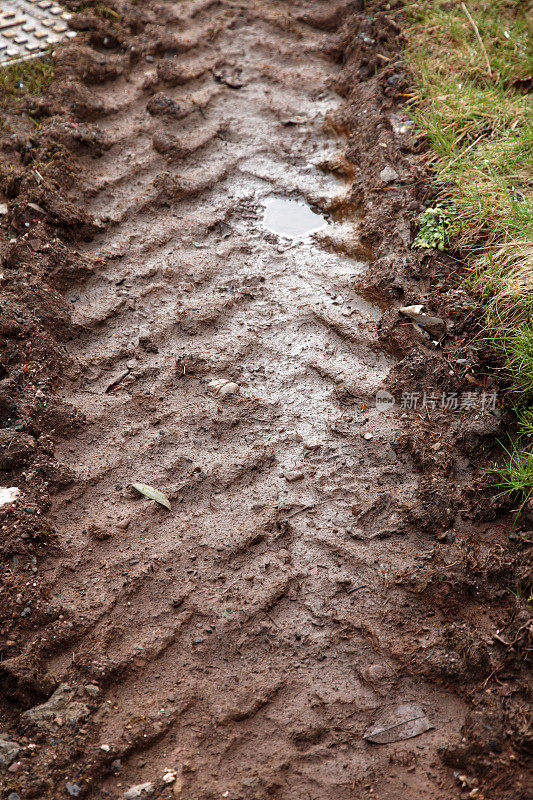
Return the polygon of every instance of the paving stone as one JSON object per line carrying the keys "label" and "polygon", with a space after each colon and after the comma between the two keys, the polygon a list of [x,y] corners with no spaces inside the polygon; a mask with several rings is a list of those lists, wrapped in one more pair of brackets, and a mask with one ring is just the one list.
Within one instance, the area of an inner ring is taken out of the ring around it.
{"label": "paving stone", "polygon": [[72,38],[76,35],[74,31],[69,31],[68,24],[73,15],[57,3],[46,0],[1,0],[0,5],[0,67],[12,63],[35,57],[45,53],[50,46],[56,44],[65,39]]}

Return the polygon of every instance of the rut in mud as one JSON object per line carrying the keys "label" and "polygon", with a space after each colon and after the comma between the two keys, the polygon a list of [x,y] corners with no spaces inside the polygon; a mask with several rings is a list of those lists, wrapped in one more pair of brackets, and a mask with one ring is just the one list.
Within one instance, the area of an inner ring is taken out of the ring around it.
{"label": "rut in mud", "polygon": [[[381,311],[353,292],[353,285],[370,267],[359,241],[355,213],[339,214],[349,183],[342,155],[344,141],[326,121],[341,100],[326,87],[340,68],[323,51],[326,35],[303,20],[284,26],[270,3],[166,3],[158,8],[181,47],[138,64],[128,76],[93,87],[106,112],[98,124],[109,147],[98,160],[85,155],[79,179],[91,214],[107,223],[105,231],[79,248],[99,265],[90,280],[68,290],[79,337],[68,345],[78,368],[62,398],[87,415],[84,430],[59,444],[56,457],[75,472],[76,482],[56,497],[52,520],[61,538],[62,560],[48,563],[47,584],[72,624],[71,633],[48,659],[48,672],[101,682],[103,703],[96,715],[100,741],[122,751],[122,773],[102,783],[115,798],[129,785],[159,779],[167,767],[177,770],[184,797],[354,798],[370,783],[377,798],[441,798],[452,794],[451,778],[438,761],[436,749],[459,731],[465,712],[460,700],[402,671],[397,657],[430,634],[439,619],[391,579],[401,569],[423,561],[430,545],[403,524],[400,510],[414,495],[418,477],[391,447],[402,424],[399,412],[379,413],[373,400],[393,361],[380,350],[374,330]],[[361,736],[382,708],[411,700],[424,708],[434,728],[421,737],[386,747],[366,744]],[[278,236],[263,219],[275,198],[305,201],[328,222],[312,236]],[[173,513],[136,495],[129,486],[142,481],[167,492]],[[238,383],[239,393],[227,394],[208,384],[223,380]]]}

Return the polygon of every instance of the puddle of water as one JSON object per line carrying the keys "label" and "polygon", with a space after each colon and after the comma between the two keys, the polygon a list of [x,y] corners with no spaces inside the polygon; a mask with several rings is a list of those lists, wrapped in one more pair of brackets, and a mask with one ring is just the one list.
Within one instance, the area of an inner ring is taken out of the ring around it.
{"label": "puddle of water", "polygon": [[320,214],[315,212],[305,203],[301,201],[279,198],[272,198],[265,201],[265,207],[263,219],[263,225],[270,231],[278,235],[290,238],[301,238],[320,230],[327,226],[327,220]]}

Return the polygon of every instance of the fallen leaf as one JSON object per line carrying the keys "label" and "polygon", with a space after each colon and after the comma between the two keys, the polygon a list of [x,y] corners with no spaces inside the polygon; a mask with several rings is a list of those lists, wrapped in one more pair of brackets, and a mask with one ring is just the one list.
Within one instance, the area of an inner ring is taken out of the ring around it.
{"label": "fallen leaf", "polygon": [[422,305],[413,305],[400,308],[400,313],[409,318],[416,327],[421,327],[432,335],[438,338],[440,336],[445,332],[446,327],[443,319],[425,314],[421,313]]}
{"label": "fallen leaf", "polygon": [[171,511],[170,503],[166,495],[157,489],[142,483],[132,483],[133,488],[148,498],[153,500],[165,507],[170,511]]}
{"label": "fallen leaf", "polygon": [[363,734],[363,738],[371,743],[386,744],[412,738],[434,728],[429,721],[421,707],[412,703],[404,703],[385,709],[373,725]]}

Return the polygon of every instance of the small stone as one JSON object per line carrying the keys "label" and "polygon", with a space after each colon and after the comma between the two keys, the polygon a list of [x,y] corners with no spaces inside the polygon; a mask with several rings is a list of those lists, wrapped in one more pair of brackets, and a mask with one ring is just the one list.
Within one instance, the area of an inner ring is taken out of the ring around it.
{"label": "small stone", "polygon": [[55,725],[66,723],[73,727],[90,714],[89,708],[86,705],[76,701],[71,701],[73,694],[73,688],[67,684],[61,684],[47,702],[29,709],[23,713],[22,717],[31,722],[39,728],[52,730]]}
{"label": "small stone", "polygon": [[0,738],[0,769],[8,767],[17,757],[21,748],[16,742],[5,738]]}
{"label": "small stone", "polygon": [[111,748],[110,747],[108,744],[102,744],[101,746],[100,744],[100,749],[104,752],[109,752]]}
{"label": "small stone", "polygon": [[227,395],[239,393],[240,389],[239,385],[237,383],[223,379],[215,379],[208,384],[208,390],[215,395],[223,397]]}
{"label": "small stone", "polygon": [[97,686],[93,684],[89,684],[84,686],[84,689],[87,694],[91,697],[97,697],[100,693],[100,688]]}
{"label": "small stone", "polygon": [[7,800],[21,800],[19,793],[13,792],[8,795]]}
{"label": "small stone", "polygon": [[284,475],[286,482],[295,482],[300,480],[305,477],[305,472],[300,470],[295,471],[287,472]]}
{"label": "small stone", "polygon": [[391,86],[393,86],[400,80],[404,77],[404,73],[403,72],[399,72],[392,75],[387,79],[387,84]]}
{"label": "small stone", "polygon": [[370,665],[361,672],[363,678],[367,681],[372,683],[381,681],[390,677],[392,673],[390,669],[387,665],[375,663]]}
{"label": "small stone", "polygon": [[146,54],[145,59],[148,63],[153,63],[154,61],[155,60],[153,55],[147,55]]}
{"label": "small stone", "polygon": [[119,521],[116,525],[116,527],[122,530],[126,530],[129,526],[131,521],[130,519],[125,519],[127,520]]}
{"label": "small stone", "polygon": [[124,794],[124,800],[135,800],[144,796],[148,796],[152,794],[156,785],[152,782],[147,782],[142,784],[141,784],[130,787]]}
{"label": "small stone", "polygon": [[373,434],[369,433],[371,432],[366,432],[363,437],[366,441],[373,439]]}
{"label": "small stone", "polygon": [[0,487],[0,507],[11,503],[15,501],[20,495],[20,489],[17,487]]}
{"label": "small stone", "polygon": [[67,792],[72,796],[76,797],[79,796],[80,792],[81,792],[81,788],[78,784],[69,782],[67,782],[66,785]]}
{"label": "small stone", "polygon": [[163,782],[166,784],[170,784],[175,782],[176,780],[177,774],[175,770],[170,770],[170,769],[165,772],[165,773],[162,778]]}
{"label": "small stone", "polygon": [[195,637],[197,638],[193,639],[193,644],[196,645],[200,644],[204,642],[204,639],[200,637]]}
{"label": "small stone", "polygon": [[0,203],[0,216],[6,215],[8,212],[8,205],[5,203]]}
{"label": "small stone", "polygon": [[383,168],[379,174],[380,180],[385,183],[389,183],[394,181],[398,179],[399,177],[398,173],[391,167],[387,165],[387,166]]}

